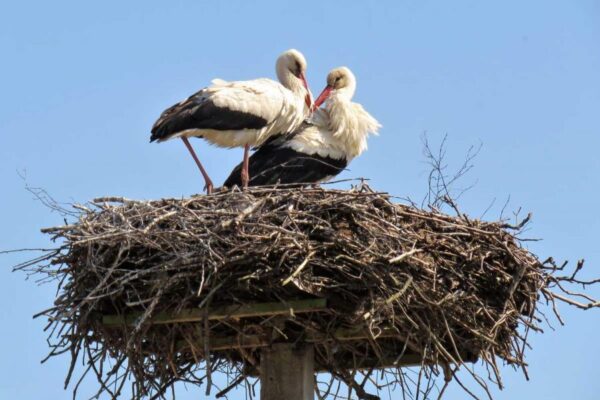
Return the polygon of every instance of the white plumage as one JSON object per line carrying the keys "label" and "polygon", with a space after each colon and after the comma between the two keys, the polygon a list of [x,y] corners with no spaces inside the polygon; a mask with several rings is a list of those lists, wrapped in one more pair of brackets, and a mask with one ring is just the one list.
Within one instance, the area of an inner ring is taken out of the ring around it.
{"label": "white plumage", "polygon": [[192,136],[201,137],[218,146],[225,147],[244,147],[244,167],[241,172],[243,185],[247,187],[248,175],[247,165],[249,147],[260,146],[272,135],[295,130],[309,114],[312,100],[305,77],[306,61],[301,53],[292,49],[280,55],[276,64],[276,70],[279,82],[264,78],[246,81],[229,82],[218,79],[212,81],[212,85],[198,92],[164,111],[152,128],[151,141],[163,141],[173,138],[181,138],[189,149],[205,180],[208,192],[212,191],[212,183],[187,139]]}
{"label": "white plumage", "polygon": [[[278,184],[305,184],[325,181],[338,174],[356,157],[367,149],[367,138],[369,134],[376,134],[381,125],[359,104],[351,101],[356,88],[356,79],[348,68],[342,67],[332,70],[328,75],[326,88],[316,101],[315,106],[325,102],[325,108],[319,109],[295,131],[271,139],[257,150],[249,159],[249,167],[252,177],[249,183],[253,186]],[[239,176],[240,164],[233,171],[223,185],[230,187],[240,184]]]}
{"label": "white plumage", "polygon": [[346,67],[341,67],[333,70],[328,74],[328,84],[324,92],[326,97],[319,96],[319,104],[315,103],[315,108],[325,101],[325,107],[315,111],[311,117],[307,126],[282,145],[288,147],[305,154],[317,154],[322,157],[329,157],[337,159],[344,158],[349,162],[367,149],[367,138],[370,133],[377,135],[381,124],[373,117],[359,104],[351,101],[356,89],[356,79],[352,72]]}
{"label": "white plumage", "polygon": [[220,80],[214,80],[212,86],[199,92],[202,101],[212,101],[216,107],[229,109],[253,115],[266,121],[265,126],[257,129],[218,130],[214,129],[191,129],[180,132],[177,136],[196,136],[201,137],[218,146],[230,148],[248,145],[253,146],[259,146],[273,134],[297,128],[308,115],[310,106],[306,104],[306,91],[298,90],[299,95],[284,87],[279,83],[269,79],[262,78],[249,81],[228,82]]}

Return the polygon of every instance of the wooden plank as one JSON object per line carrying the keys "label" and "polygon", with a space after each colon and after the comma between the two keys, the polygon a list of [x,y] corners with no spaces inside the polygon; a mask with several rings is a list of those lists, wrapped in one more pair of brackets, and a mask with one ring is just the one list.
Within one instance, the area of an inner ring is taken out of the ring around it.
{"label": "wooden plank", "polygon": [[[248,304],[218,307],[209,309],[208,316],[208,320],[216,320],[232,318],[267,317],[277,315],[291,315],[295,313],[301,313],[321,311],[326,310],[326,299],[315,298],[302,300],[290,301],[283,303],[279,302]],[[205,311],[201,309],[185,309],[177,313],[161,312],[150,319],[147,323],[156,324],[170,324],[175,323],[198,322],[204,320]],[[135,325],[143,313],[134,313],[124,315],[105,315],[102,320],[104,325],[110,326]]]}
{"label": "wooden plank", "polygon": [[[353,370],[380,369],[404,367],[419,366],[422,362],[422,355],[415,353],[407,353],[400,357],[389,357],[382,359],[375,358],[360,361],[358,365],[354,365],[353,360],[342,361],[335,364],[339,368],[348,370],[355,369]],[[329,370],[328,366],[317,365],[315,369],[318,372],[328,372]]]}
{"label": "wooden plank", "polygon": [[[375,358],[359,360],[357,365],[355,365],[353,360],[337,360],[336,367],[341,369],[361,371],[362,370],[377,369],[379,370],[393,368],[420,367],[422,363],[422,357],[420,354],[407,352],[401,357],[385,357],[382,359]],[[330,366],[318,364],[315,360],[315,372],[320,373],[327,373],[331,371]],[[244,371],[249,376],[256,377],[260,376],[258,370],[250,367]],[[472,363],[477,361],[477,357],[472,358],[463,357],[463,361],[466,363]],[[430,365],[430,363],[425,363],[425,365]]]}
{"label": "wooden plank", "polygon": [[[241,335],[221,338],[215,337],[209,337],[209,347],[211,351],[234,350],[240,348],[265,348],[276,345],[266,338],[258,335]],[[407,351],[401,358],[395,357],[380,359],[375,358],[360,362],[357,367],[350,361],[339,361],[341,367],[349,369],[387,368],[417,366],[421,364],[422,360],[422,356],[416,352]],[[325,341],[334,340],[344,341],[353,340],[364,340],[369,337],[369,333],[365,331],[343,329],[338,329],[334,335],[325,336],[321,334],[315,335],[308,335],[305,339],[305,343],[312,344],[321,343]],[[387,329],[376,338],[395,338],[399,341],[403,341],[403,337],[391,329]],[[460,358],[465,362],[473,362],[477,361],[477,355],[462,353]],[[189,348],[189,343],[184,341],[179,341],[176,347],[182,350]],[[199,351],[203,350],[204,340],[201,338],[196,341]],[[316,365],[317,372],[326,372],[326,366]]]}
{"label": "wooden plank", "polygon": [[[268,346],[268,342],[263,338],[255,335],[241,335],[234,337],[224,337],[226,338],[212,337],[209,338],[209,347],[210,351],[219,351],[236,349],[241,348],[256,348]],[[186,342],[178,342],[178,348],[184,348],[190,345]],[[199,350],[203,351],[203,341],[201,338],[198,344]]]}
{"label": "wooden plank", "polygon": [[260,394],[260,400],[312,400],[314,397],[314,351],[312,346],[308,345],[298,348],[294,348],[293,344],[287,344],[275,344],[261,351],[260,372],[261,389]]}
{"label": "wooden plank", "polygon": [[[240,348],[252,348],[267,347],[271,345],[272,341],[265,337],[256,335],[238,335],[240,336],[218,337],[213,336],[209,337],[209,347],[210,351],[229,350]],[[303,341],[306,343],[320,343],[335,340],[342,341],[365,340],[371,337],[369,333],[362,328],[351,329],[338,329],[331,335],[327,335],[319,333],[308,334]],[[398,334],[396,330],[390,328],[383,329],[376,339],[385,338],[395,338],[399,340],[403,340],[402,336]],[[189,343],[185,341],[179,341],[176,347],[182,350],[189,347]],[[202,350],[204,345],[204,339],[199,337],[196,341],[198,349]]]}
{"label": "wooden plank", "polygon": [[[321,333],[308,335],[306,340],[309,342],[320,342],[332,340],[344,341],[363,340],[371,338],[373,335],[360,326],[356,328],[342,328],[338,329],[331,335],[326,335]],[[379,333],[375,339],[384,338],[395,338],[402,339],[403,337],[398,333],[396,329],[389,327],[385,327],[380,329]]]}
{"label": "wooden plank", "polygon": [[[374,358],[358,361],[359,365],[354,365],[354,360],[346,360],[338,361],[336,366],[343,369],[349,370],[353,369],[357,370],[374,369],[381,369],[407,367],[418,367],[423,363],[422,355],[414,352],[407,351],[402,357],[385,357],[381,359]],[[472,354],[467,354],[463,352],[460,355],[461,360],[466,363],[473,363],[477,361],[478,357]],[[327,366],[317,365],[315,369],[318,372],[329,372]],[[431,365],[431,362],[426,362],[425,365]],[[453,356],[458,359],[453,352]]]}

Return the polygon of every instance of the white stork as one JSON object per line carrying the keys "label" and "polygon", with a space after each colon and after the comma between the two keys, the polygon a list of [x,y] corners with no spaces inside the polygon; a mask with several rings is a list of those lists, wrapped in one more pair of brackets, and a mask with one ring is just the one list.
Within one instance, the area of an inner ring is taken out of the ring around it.
{"label": "white stork", "polygon": [[[290,133],[274,137],[259,148],[249,159],[250,186],[280,184],[313,183],[325,181],[340,173],[352,160],[367,149],[367,137],[369,133],[376,134],[381,125],[359,104],[351,101],[356,89],[356,78],[346,66],[331,70],[327,77],[327,85],[313,106],[317,108],[325,101],[324,109],[317,109],[309,120],[305,121],[297,130]],[[240,164],[232,172],[223,185],[230,187],[240,184],[239,176],[242,165]]]}
{"label": "white stork", "polygon": [[201,137],[218,146],[230,148],[237,147],[244,147],[244,155],[240,175],[242,186],[247,187],[249,178],[248,169],[248,154],[250,146],[259,146],[273,135],[277,133],[295,131],[310,113],[312,100],[305,76],[307,63],[304,57],[299,51],[292,49],[281,54],[276,61],[276,72],[280,83],[264,78],[252,80],[227,82],[219,79],[212,80],[212,85],[199,91],[186,99],[164,111],[151,129],[151,141],[163,141],[177,137],[181,138],[190,152],[205,180],[205,187],[208,193],[212,192],[213,184],[188,140],[192,136]]}

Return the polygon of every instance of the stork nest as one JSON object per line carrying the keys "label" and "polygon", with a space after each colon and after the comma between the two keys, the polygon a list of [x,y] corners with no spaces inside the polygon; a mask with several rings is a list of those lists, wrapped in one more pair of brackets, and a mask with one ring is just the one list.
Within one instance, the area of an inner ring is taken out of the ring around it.
{"label": "stork nest", "polygon": [[583,264],[579,263],[574,274],[559,277],[562,268],[549,259],[542,262],[521,245],[518,235],[526,220],[517,226],[471,219],[464,215],[452,216],[392,202],[389,196],[362,185],[349,191],[320,189],[256,188],[246,192],[230,191],[188,198],[141,201],[110,197],[75,206],[75,222],[43,230],[61,247],[19,267],[59,281],[58,295],[52,307],[38,315],[49,318],[51,357],[68,352],[72,358],[66,381],[70,382],[77,359],[84,361],[84,372],[98,379],[98,395],[105,392],[116,398],[131,384],[131,399],[172,397],[170,390],[177,382],[203,384],[210,391],[214,371],[228,373],[230,386],[217,388],[219,398],[238,385],[256,379],[260,364],[260,350],[275,343],[314,344],[316,370],[330,373],[331,381],[317,385],[321,398],[334,394],[336,381],[345,383],[359,398],[374,399],[364,381],[379,382],[374,387],[398,384],[407,396],[431,392],[436,376],[444,377],[442,393],[449,382],[458,380],[457,369],[465,367],[487,391],[485,380],[474,374],[467,364],[480,359],[488,369],[491,381],[500,386],[499,361],[525,369],[524,353],[530,328],[539,332],[542,316],[538,303],[562,301],[584,309],[599,305],[585,295],[562,292],[564,283],[582,283],[575,276]]}

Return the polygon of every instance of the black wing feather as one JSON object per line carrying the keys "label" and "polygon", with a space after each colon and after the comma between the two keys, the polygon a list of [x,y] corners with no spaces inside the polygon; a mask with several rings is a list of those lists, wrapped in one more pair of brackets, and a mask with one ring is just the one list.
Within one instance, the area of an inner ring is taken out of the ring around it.
{"label": "black wing feather", "polygon": [[[348,163],[346,159],[337,159],[315,155],[308,155],[291,149],[274,146],[262,146],[249,159],[250,186],[256,186],[280,184],[297,184],[315,183],[338,174],[345,169]],[[235,185],[241,186],[241,162],[231,173],[223,184],[228,187]]]}
{"label": "black wing feather", "polygon": [[161,140],[165,140],[174,135],[185,130],[194,129],[233,130],[250,129],[260,129],[267,125],[268,121],[262,117],[249,113],[233,110],[226,107],[217,107],[214,102],[202,95],[202,90],[184,101],[169,108],[163,112],[152,128],[150,141]]}

